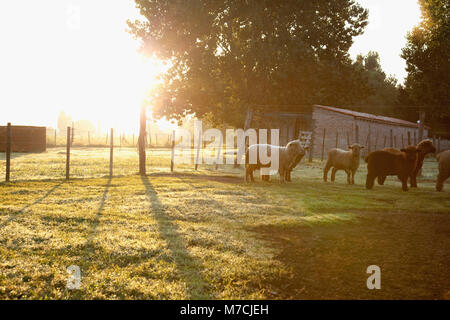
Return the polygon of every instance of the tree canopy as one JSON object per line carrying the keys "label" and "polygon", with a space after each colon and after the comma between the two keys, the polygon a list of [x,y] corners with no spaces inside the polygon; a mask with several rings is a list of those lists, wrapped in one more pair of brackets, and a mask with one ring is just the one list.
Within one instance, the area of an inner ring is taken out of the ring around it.
{"label": "tree canopy", "polygon": [[354,37],[361,34],[367,24],[368,12],[353,0],[322,0],[310,1],[288,0],[279,1],[261,0],[136,0],[136,5],[144,19],[138,21],[128,22],[131,33],[141,40],[143,52],[171,62],[171,67],[157,93],[155,111],[160,114],[179,115],[188,109],[200,116],[212,114],[214,118],[229,124],[241,125],[247,107],[262,108],[281,106],[285,110],[294,105],[318,104],[345,105],[352,104],[368,96],[367,79],[349,57],[348,52]]}
{"label": "tree canopy", "polygon": [[398,116],[398,92],[397,80],[393,75],[388,76],[381,68],[379,53],[371,50],[367,55],[358,55],[355,63],[368,80],[369,95],[364,99],[359,100],[357,105],[352,108],[360,111],[391,116]]}
{"label": "tree canopy", "polygon": [[427,113],[428,122],[437,127],[439,132],[450,131],[448,125],[450,118],[450,6],[450,0],[419,0],[422,14],[422,22],[407,35],[407,45],[402,51],[402,56],[406,61],[408,74],[402,94],[402,99],[404,102],[419,106]]}

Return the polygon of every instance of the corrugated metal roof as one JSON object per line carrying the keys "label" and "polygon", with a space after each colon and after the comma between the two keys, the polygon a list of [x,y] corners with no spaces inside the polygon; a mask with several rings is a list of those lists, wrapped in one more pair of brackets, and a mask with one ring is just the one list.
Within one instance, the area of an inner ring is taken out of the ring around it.
{"label": "corrugated metal roof", "polygon": [[418,128],[418,124],[416,123],[400,119],[382,116],[359,112],[346,109],[339,108],[319,105],[314,105],[314,107],[319,107],[331,111],[351,116],[365,120],[379,122],[404,126]]}

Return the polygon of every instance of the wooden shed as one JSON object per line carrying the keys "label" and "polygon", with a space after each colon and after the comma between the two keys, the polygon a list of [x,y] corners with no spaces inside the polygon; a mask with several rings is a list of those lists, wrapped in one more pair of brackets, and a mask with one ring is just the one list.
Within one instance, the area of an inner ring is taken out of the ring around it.
{"label": "wooden shed", "polygon": [[[371,151],[387,147],[401,148],[405,146],[419,143],[419,124],[400,119],[359,112],[341,108],[317,105],[296,107],[296,112],[248,112],[245,128],[280,129],[280,145],[284,145],[289,141],[299,138],[299,132],[311,132],[311,153],[316,157],[326,157],[326,151],[332,147],[347,148],[349,144],[356,142],[366,146],[363,153],[367,154]],[[423,138],[428,137],[429,127],[424,125]]]}
{"label": "wooden shed", "polygon": [[[46,151],[46,127],[26,126],[11,126],[11,152],[16,152],[31,153],[42,152]],[[7,126],[0,126],[0,152],[6,152],[6,138]]]}

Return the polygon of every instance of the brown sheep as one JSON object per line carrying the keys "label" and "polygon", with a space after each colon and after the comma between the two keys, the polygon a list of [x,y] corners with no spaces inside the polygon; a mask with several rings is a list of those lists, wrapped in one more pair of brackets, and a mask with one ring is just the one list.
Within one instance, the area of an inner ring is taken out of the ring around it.
{"label": "brown sheep", "polygon": [[447,150],[437,155],[437,157],[439,164],[439,173],[437,179],[436,186],[436,190],[440,192],[441,191],[443,190],[443,185],[445,180],[450,177],[450,150]]}
{"label": "brown sheep", "polygon": [[354,177],[356,172],[359,167],[360,161],[360,150],[365,147],[358,144],[353,144],[349,146],[349,151],[336,148],[331,149],[328,151],[328,155],[327,162],[324,168],[323,178],[326,183],[329,169],[332,168],[331,181],[334,182],[335,180],[335,175],[338,170],[344,170],[347,174],[347,180],[348,184],[354,184]]}
{"label": "brown sheep", "polygon": [[[254,182],[253,171],[257,169],[266,168],[270,167],[270,163],[268,164],[261,164],[259,157],[259,149],[262,147],[267,148],[267,154],[270,158],[272,148],[273,149],[277,147],[279,155],[279,163],[278,172],[280,175],[280,182],[284,183],[286,177],[287,171],[291,168],[293,164],[299,156],[305,153],[304,149],[303,149],[299,140],[295,140],[290,142],[284,147],[277,146],[271,145],[265,144],[267,145],[256,144],[249,147],[246,152],[246,165],[245,180],[247,181],[252,180],[250,181]],[[255,152],[257,156],[256,163],[254,164],[249,163],[249,156],[250,152]],[[263,174],[262,179],[266,181],[268,180],[268,176]]]}
{"label": "brown sheep", "polygon": [[416,166],[412,173],[410,177],[410,184],[412,188],[417,188],[417,182],[416,178],[419,172],[422,168],[425,156],[430,153],[435,153],[436,151],[432,141],[430,139],[426,139],[422,141],[417,145],[417,148],[419,152]]}
{"label": "brown sheep", "polygon": [[403,191],[408,191],[407,181],[417,164],[418,153],[421,152],[414,146],[409,146],[409,147],[402,149],[398,153],[398,150],[378,150],[370,153],[364,160],[368,163],[367,167],[368,171],[366,179],[366,189],[372,189],[376,178],[381,176],[384,177],[393,175],[398,177],[401,181]]}
{"label": "brown sheep", "polygon": [[[417,176],[423,165],[424,159],[427,154],[436,152],[433,142],[429,139],[425,139],[417,145],[417,149],[419,150],[417,162],[416,166],[409,177],[410,185],[413,189],[417,187]],[[386,176],[378,176],[378,184],[383,185],[386,178]],[[383,149],[387,151],[401,153],[401,151],[397,149],[393,148],[387,148]]]}

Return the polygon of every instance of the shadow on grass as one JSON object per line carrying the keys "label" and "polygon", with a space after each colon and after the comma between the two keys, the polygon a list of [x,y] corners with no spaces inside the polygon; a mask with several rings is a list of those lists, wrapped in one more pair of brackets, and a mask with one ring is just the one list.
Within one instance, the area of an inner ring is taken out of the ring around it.
{"label": "shadow on grass", "polygon": [[90,250],[93,246],[93,240],[97,232],[97,226],[98,228],[100,218],[103,212],[108,192],[111,185],[112,178],[110,177],[109,177],[104,191],[101,199],[100,204],[92,223],[89,231],[85,247],[86,247],[85,251],[83,255],[83,262],[87,262],[89,253]]}
{"label": "shadow on grass", "polygon": [[4,227],[5,225],[14,220],[21,214],[31,207],[42,202],[44,200],[58,188],[64,183],[62,182],[53,187],[43,196],[32,203],[27,205],[18,211],[14,213],[8,218],[3,222],[0,224],[0,228]]}
{"label": "shadow on grass", "polygon": [[158,225],[159,232],[166,242],[176,264],[178,271],[187,285],[186,299],[210,299],[214,298],[211,293],[208,285],[202,274],[202,267],[201,262],[198,261],[190,254],[182,240],[177,226],[171,222],[165,211],[163,206],[159,199],[155,190],[149,180],[147,176],[141,176],[141,179],[146,189],[146,193],[150,201],[151,211]]}
{"label": "shadow on grass", "polygon": [[183,178],[189,178],[203,180],[207,180],[219,182],[239,184],[244,182],[243,178],[239,176],[230,174],[226,175],[211,175],[196,173],[174,173],[159,172],[155,173],[148,174],[148,176],[153,177],[174,177],[182,179]]}
{"label": "shadow on grass", "polygon": [[[11,160],[24,156],[28,155],[26,154],[28,153],[20,153],[15,152],[11,153]],[[6,159],[6,154],[7,153],[3,152],[1,153],[0,154],[0,161],[5,161]]]}

